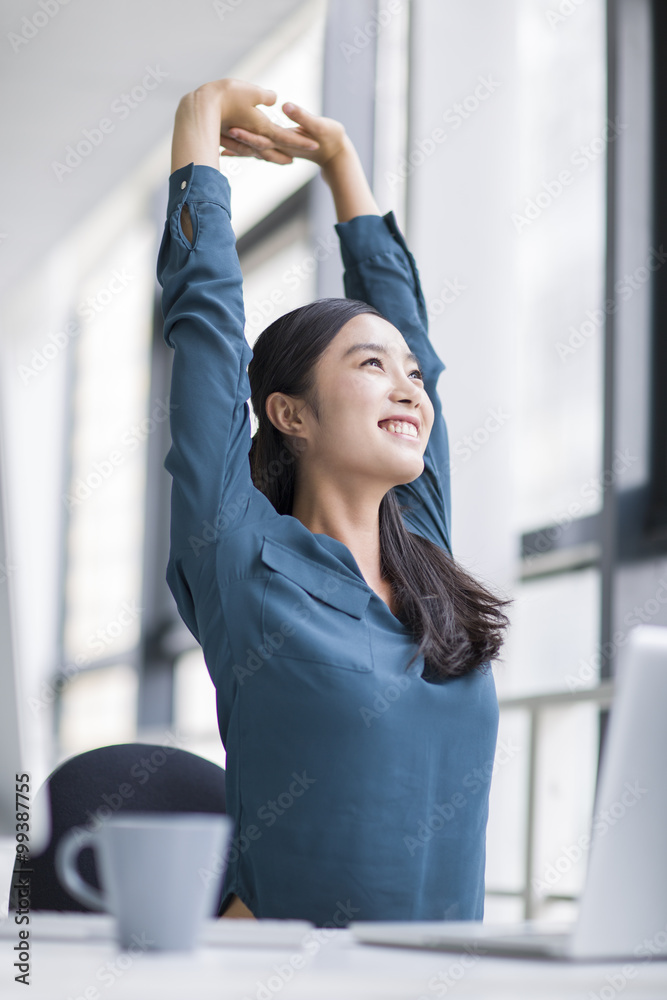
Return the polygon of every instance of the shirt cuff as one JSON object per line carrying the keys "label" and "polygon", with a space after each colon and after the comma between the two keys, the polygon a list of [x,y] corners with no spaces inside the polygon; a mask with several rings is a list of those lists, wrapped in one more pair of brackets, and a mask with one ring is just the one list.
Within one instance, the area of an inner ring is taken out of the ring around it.
{"label": "shirt cuff", "polygon": [[360,215],[342,223],[335,223],[334,227],[340,239],[342,261],[345,269],[351,268],[363,261],[383,252],[395,252],[398,244],[407,251],[405,244],[392,210],[385,215]]}
{"label": "shirt cuff", "polygon": [[210,202],[222,206],[231,219],[231,190],[228,178],[216,168],[208,165],[198,164],[191,163],[176,170],[169,176],[169,190],[167,206],[167,219],[171,216],[174,211],[181,208],[185,202],[192,203]]}

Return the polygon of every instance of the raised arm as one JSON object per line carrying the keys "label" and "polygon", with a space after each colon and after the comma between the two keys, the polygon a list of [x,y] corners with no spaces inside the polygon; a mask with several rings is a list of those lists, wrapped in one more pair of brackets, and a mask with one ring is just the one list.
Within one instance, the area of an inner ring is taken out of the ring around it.
{"label": "raised arm", "polygon": [[[424,459],[424,472],[416,481],[394,489],[400,501],[405,507],[404,518],[410,529],[451,550],[451,503],[448,435],[437,390],[438,377],[445,367],[429,340],[426,307],[415,261],[406,244],[392,212],[382,216],[372,193],[357,153],[342,124],[331,119],[312,115],[298,106],[284,103],[283,110],[298,126],[297,130],[302,136],[316,139],[319,145],[316,151],[299,151],[298,155],[318,163],[325,181],[331,189],[338,220],[337,229],[345,271],[344,282],[346,296],[373,304],[401,332],[419,360],[424,376],[424,384],[434,407],[435,419]],[[228,155],[254,155],[269,159],[286,149],[265,136],[252,135],[249,131],[236,128],[222,136]]]}
{"label": "raised arm", "polygon": [[[254,106],[259,102],[274,103],[274,93],[239,81],[224,80],[205,85],[181,100],[175,118],[167,216],[157,262],[157,277],[163,288],[164,341],[174,350],[170,403],[171,446],[164,465],[172,476],[171,539],[167,579],[186,624],[198,639],[192,590],[200,574],[200,559],[222,531],[230,528],[242,517],[277,516],[267,499],[252,486],[248,457],[251,438],[247,400],[250,394],[246,368],[252,353],[245,337],[242,279],[231,222],[229,181],[219,171],[220,133],[233,121],[245,121],[274,135],[276,127]],[[304,139],[290,136],[290,142],[303,144]]]}
{"label": "raised arm", "polygon": [[[219,171],[220,146],[221,138],[233,126],[244,128],[271,144],[280,144],[294,153],[317,150],[318,143],[300,134],[296,129],[286,129],[276,125],[256,107],[259,103],[268,106],[275,104],[276,92],[240,80],[226,78],[204,84],[182,98],[176,112],[172,142],[171,173],[190,163],[210,166]],[[278,163],[291,162],[291,156],[270,149],[263,158]],[[183,213],[183,231],[188,239],[193,238],[187,205]]]}
{"label": "raised arm", "polygon": [[394,492],[405,507],[404,518],[410,529],[451,550],[451,502],[448,436],[436,384],[444,366],[429,340],[426,308],[415,261],[406,244],[392,211],[381,217],[354,146],[346,139],[339,151],[322,167],[322,176],[331,189],[338,217],[337,232],[340,240],[346,296],[367,302],[379,310],[401,333],[418,358],[424,377],[424,386],[434,406],[434,423],[424,457],[424,472],[416,481],[395,488]]}

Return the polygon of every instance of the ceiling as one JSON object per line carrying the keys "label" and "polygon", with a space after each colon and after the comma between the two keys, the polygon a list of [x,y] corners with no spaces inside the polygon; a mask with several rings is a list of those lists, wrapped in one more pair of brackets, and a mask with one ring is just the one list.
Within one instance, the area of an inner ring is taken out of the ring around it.
{"label": "ceiling", "polygon": [[[5,0],[0,8],[0,35],[4,52],[0,65],[0,124],[2,128],[1,172],[4,195],[0,204],[0,286],[9,286],[42,257],[169,134],[179,97],[203,82],[224,76],[261,42],[268,40],[301,5],[304,0],[134,0],[40,0]],[[66,161],[67,149],[86,139],[88,129],[89,153]]]}

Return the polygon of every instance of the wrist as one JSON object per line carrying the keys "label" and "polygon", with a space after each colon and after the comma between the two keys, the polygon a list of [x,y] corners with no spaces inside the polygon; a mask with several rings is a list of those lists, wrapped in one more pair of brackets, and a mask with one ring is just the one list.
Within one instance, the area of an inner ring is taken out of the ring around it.
{"label": "wrist", "polygon": [[172,171],[191,162],[213,166],[219,169],[220,125],[220,115],[224,105],[224,94],[216,93],[209,84],[185,95],[181,98],[176,111],[172,144]]}
{"label": "wrist", "polygon": [[341,146],[321,167],[322,176],[326,183],[330,184],[334,181],[337,174],[349,167],[349,165],[359,162],[357,152],[347,133],[343,138]]}
{"label": "wrist", "polygon": [[200,127],[215,129],[218,136],[224,124],[224,119],[228,101],[224,86],[225,81],[205,84],[189,94],[183,99],[188,102],[186,106],[186,112]]}
{"label": "wrist", "polygon": [[341,148],[322,168],[322,178],[329,186],[333,196],[338,222],[344,222],[359,215],[379,215],[380,213],[367,179],[360,159],[352,142],[346,138]]}

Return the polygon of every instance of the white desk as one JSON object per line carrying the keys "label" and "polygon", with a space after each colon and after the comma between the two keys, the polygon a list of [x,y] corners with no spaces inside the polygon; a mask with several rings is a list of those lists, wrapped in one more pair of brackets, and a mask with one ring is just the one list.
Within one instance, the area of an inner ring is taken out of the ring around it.
{"label": "white desk", "polygon": [[[13,946],[18,942],[13,922],[0,921],[0,998],[20,996],[35,1000],[249,1000],[431,1000],[444,996],[472,1000],[617,1000],[665,1000],[667,996],[667,962],[639,962],[632,968],[636,975],[621,981],[623,963],[579,965],[482,957],[463,965],[458,955],[354,944],[349,930],[307,931],[310,949],[302,948],[303,934],[299,929],[297,944],[258,948],[223,941],[223,934],[253,934],[258,925],[251,921],[218,920],[207,929],[208,943],[191,954],[141,952],[133,957],[118,950],[113,940],[113,920],[104,916],[55,917],[32,914],[31,939],[32,958],[29,990],[13,981]],[[76,920],[79,926],[78,937],[64,931],[60,939],[54,936],[54,921]],[[291,958],[303,959],[303,968],[295,969],[290,963]]]}

